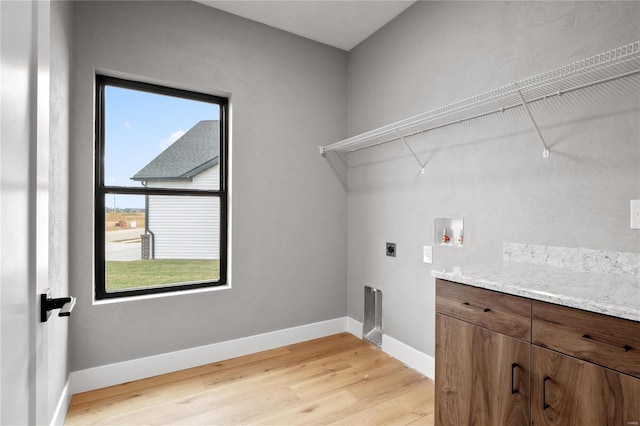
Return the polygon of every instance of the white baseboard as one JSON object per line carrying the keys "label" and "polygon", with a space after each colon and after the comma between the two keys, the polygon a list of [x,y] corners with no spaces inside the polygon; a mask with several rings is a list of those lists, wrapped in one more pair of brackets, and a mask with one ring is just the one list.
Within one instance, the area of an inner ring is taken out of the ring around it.
{"label": "white baseboard", "polygon": [[347,329],[346,331],[350,333],[359,338],[362,338],[363,324],[357,321],[350,317],[347,317]]}
{"label": "white baseboard", "polygon": [[50,423],[51,426],[60,426],[64,425],[65,420],[71,400],[72,394],[70,391],[70,377],[69,377],[63,389],[54,413]]}
{"label": "white baseboard", "polygon": [[[386,353],[433,380],[435,379],[435,359],[432,357],[408,345],[383,333],[381,349]],[[361,323],[347,316],[347,331],[357,337],[362,338],[362,323]]]}
{"label": "white baseboard", "polygon": [[330,320],[266,333],[204,346],[147,357],[76,371],[70,373],[71,394],[79,393],[177,371],[254,353],[347,331],[347,316]]}
{"label": "white baseboard", "polygon": [[381,349],[389,355],[401,361],[408,366],[418,371],[430,379],[435,380],[435,358],[432,357],[406,344],[387,335],[383,334]]}
{"label": "white baseboard", "polygon": [[[342,332],[348,332],[359,338],[362,338],[362,324],[348,316],[325,321],[276,331],[189,349],[121,362],[72,372],[60,401],[54,420],[61,416],[63,422],[71,395],[181,370],[297,343]],[[434,379],[435,359],[387,335],[383,335],[382,346],[383,351],[430,378]]]}

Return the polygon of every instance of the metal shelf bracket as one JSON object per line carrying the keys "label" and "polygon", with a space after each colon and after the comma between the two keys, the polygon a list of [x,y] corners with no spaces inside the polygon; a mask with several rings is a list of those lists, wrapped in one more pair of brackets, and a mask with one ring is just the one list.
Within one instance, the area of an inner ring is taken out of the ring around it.
{"label": "metal shelf bracket", "polygon": [[540,141],[543,146],[543,158],[549,158],[550,154],[550,151],[546,143],[532,114],[526,101],[525,100],[519,87],[518,88],[516,84],[517,89],[517,93],[521,101],[522,105],[526,112],[533,127],[537,134]]}
{"label": "metal shelf bracket", "polygon": [[407,147],[415,159],[421,167],[421,174],[423,175],[425,172],[426,162],[423,164],[422,162],[414,151],[405,139],[403,135],[400,133],[399,129],[396,128],[395,130],[398,136],[403,142]]}

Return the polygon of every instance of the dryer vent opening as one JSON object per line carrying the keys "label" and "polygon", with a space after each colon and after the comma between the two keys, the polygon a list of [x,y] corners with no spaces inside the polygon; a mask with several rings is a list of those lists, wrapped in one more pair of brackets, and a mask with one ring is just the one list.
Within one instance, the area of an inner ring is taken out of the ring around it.
{"label": "dryer vent opening", "polygon": [[368,286],[364,286],[364,312],[363,335],[363,339],[379,347],[382,343],[382,335],[383,331],[382,322],[382,294],[381,290]]}

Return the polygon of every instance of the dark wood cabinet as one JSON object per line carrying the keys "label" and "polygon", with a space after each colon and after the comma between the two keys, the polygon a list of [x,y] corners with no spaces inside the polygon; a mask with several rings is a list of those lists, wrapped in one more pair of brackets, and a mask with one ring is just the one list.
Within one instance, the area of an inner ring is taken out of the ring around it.
{"label": "dark wood cabinet", "polygon": [[436,369],[436,424],[443,425],[530,425],[529,390],[530,344],[508,336],[456,319],[438,313],[437,322]]}
{"label": "dark wood cabinet", "polygon": [[509,295],[437,279],[436,285],[436,425],[551,425],[640,426],[640,323]]}
{"label": "dark wood cabinet", "polygon": [[468,322],[521,340],[530,341],[531,337],[531,301],[527,299],[483,289],[464,285],[443,282],[436,286],[436,311],[442,314],[457,318]]}
{"label": "dark wood cabinet", "polygon": [[572,357],[534,345],[532,352],[533,356],[532,373],[532,420],[534,425],[582,426],[587,425],[610,426],[627,426],[640,424],[640,379]]}
{"label": "dark wood cabinet", "polygon": [[534,301],[532,308],[532,325],[533,333],[532,340],[533,344],[573,356],[618,371],[640,378],[640,323],[632,321],[542,302]]}

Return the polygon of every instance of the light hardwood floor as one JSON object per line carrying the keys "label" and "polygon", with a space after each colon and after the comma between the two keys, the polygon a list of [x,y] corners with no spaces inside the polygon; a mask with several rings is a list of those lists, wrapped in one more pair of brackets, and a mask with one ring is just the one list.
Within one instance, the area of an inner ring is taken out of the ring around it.
{"label": "light hardwood floor", "polygon": [[331,336],[125,384],[74,395],[66,419],[67,425],[84,424],[136,425],[141,424],[226,425],[249,424],[284,425],[319,424],[365,425],[374,424],[397,425],[434,425],[434,385],[432,381],[371,345],[345,332]]}

